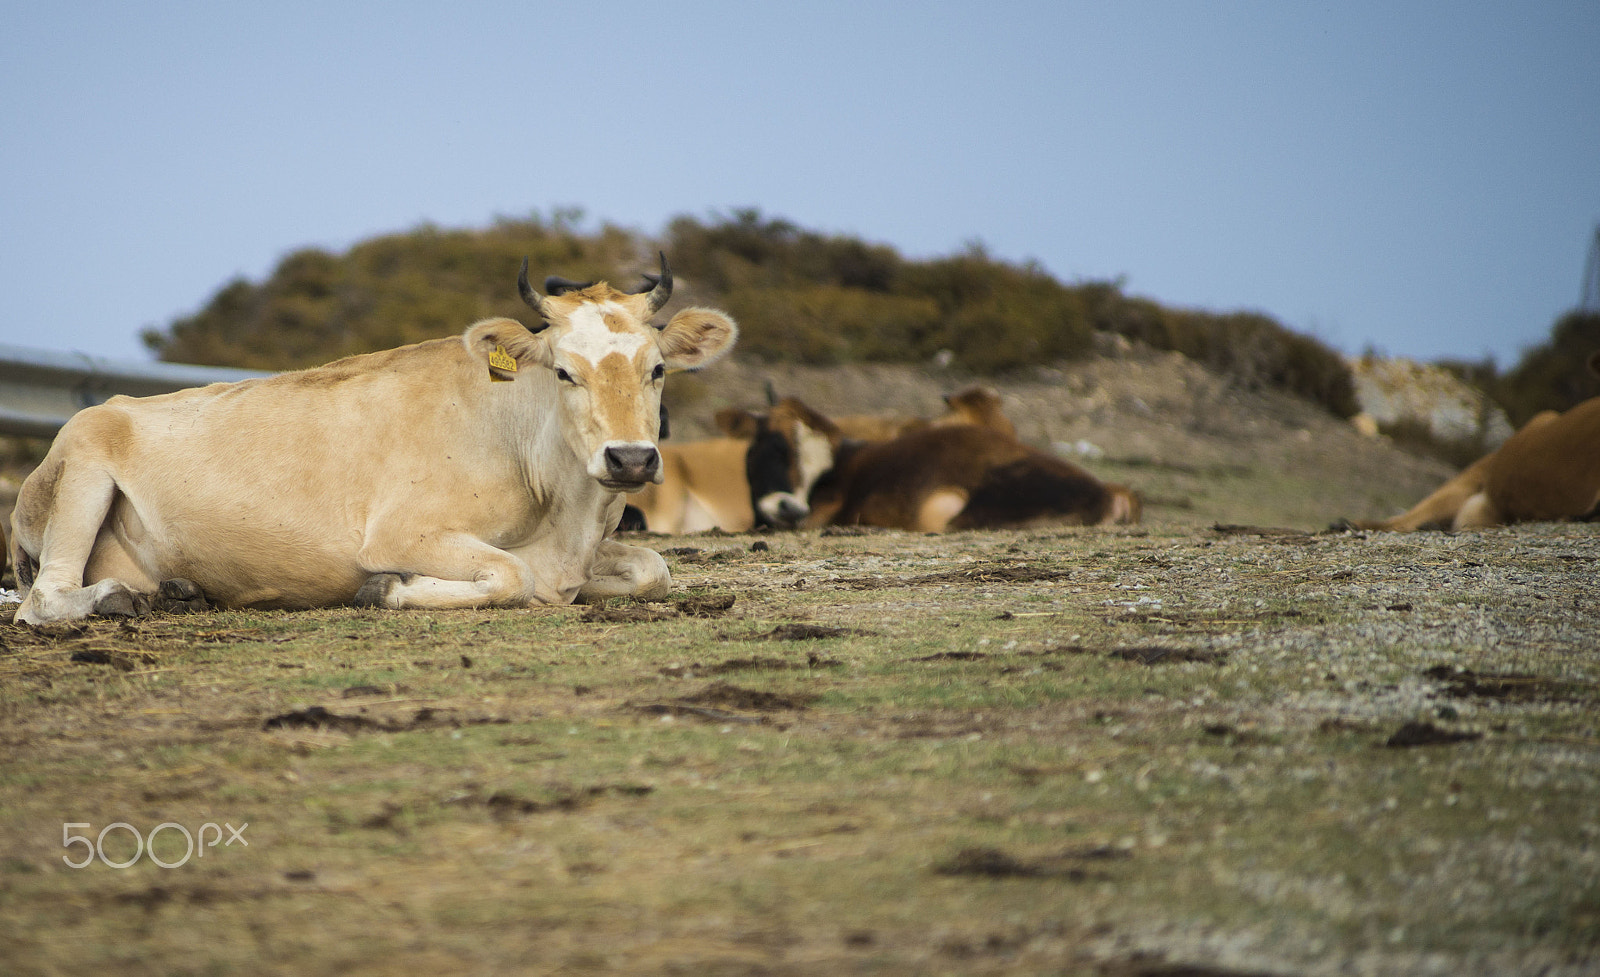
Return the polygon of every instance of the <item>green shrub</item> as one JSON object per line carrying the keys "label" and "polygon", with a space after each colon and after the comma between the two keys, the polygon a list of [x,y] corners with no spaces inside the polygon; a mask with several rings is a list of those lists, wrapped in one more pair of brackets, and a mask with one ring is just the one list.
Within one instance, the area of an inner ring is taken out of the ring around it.
{"label": "green shrub", "polygon": [[581,234],[581,214],[571,211],[519,220],[501,219],[485,230],[444,230],[429,226],[360,242],[341,256],[312,248],[291,253],[263,283],[229,281],[200,311],[144,335],[145,343],[165,360],[267,369],[304,367],[342,356],[456,333],[476,319],[492,315],[527,318],[513,283],[524,255],[537,276],[553,273],[576,279],[607,279],[625,287],[653,263],[658,246],[669,254],[684,300],[725,307],[740,321],[744,354],[816,364],[870,361],[926,362],[946,350],[964,370],[990,375],[1085,354],[1098,328],[1195,358],[1251,389],[1273,387],[1303,395],[1346,417],[1355,410],[1350,377],[1341,357],[1313,339],[1293,333],[1262,314],[1178,310],[1123,294],[1120,282],[1061,283],[1037,264],[1000,261],[976,244],[944,258],[909,260],[891,248],[847,236],[821,234],[749,209],[706,221],[683,215],[669,222],[662,244],[609,224]]}
{"label": "green shrub", "polygon": [[1553,325],[1548,342],[1525,351],[1517,366],[1488,384],[1487,392],[1505,408],[1513,425],[1519,427],[1541,410],[1565,411],[1583,400],[1600,395],[1600,380],[1588,368],[1588,359],[1600,350],[1600,312],[1574,310],[1564,315]]}
{"label": "green shrub", "polygon": [[643,265],[639,238],[630,232],[608,225],[591,234],[579,234],[562,218],[548,223],[536,217],[524,220],[501,219],[485,231],[443,230],[430,226],[360,242],[342,256],[310,248],[287,255],[266,281],[258,285],[239,279],[227,284],[196,314],[175,320],[166,330],[147,330],[143,341],[163,360],[262,369],[288,369],[314,365],[342,356],[416,342],[457,332],[476,319],[499,314],[523,320],[532,313],[519,300],[514,283],[524,255],[537,276],[556,269],[571,279],[635,275]]}
{"label": "green shrub", "polygon": [[938,328],[939,314],[933,303],[925,299],[875,293],[832,285],[800,285],[784,287],[749,286],[732,289],[719,302],[741,325],[740,352],[771,361],[790,361],[823,365],[865,361],[901,361],[914,359]]}
{"label": "green shrub", "polygon": [[1311,400],[1340,417],[1350,417],[1359,411],[1352,376],[1342,355],[1313,338],[1292,332],[1264,314],[1249,312],[1219,314],[1204,311],[1168,309],[1146,299],[1124,297],[1117,287],[1094,286],[1094,326],[1135,339],[1160,349],[1175,350],[1223,374],[1245,389],[1281,389]]}

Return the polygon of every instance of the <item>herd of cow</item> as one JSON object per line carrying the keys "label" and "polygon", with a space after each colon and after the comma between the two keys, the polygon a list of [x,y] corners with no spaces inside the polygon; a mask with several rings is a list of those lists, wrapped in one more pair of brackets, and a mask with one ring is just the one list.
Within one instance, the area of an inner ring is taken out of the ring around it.
{"label": "herd of cow", "polygon": [[[929,532],[1049,524],[1133,524],[1142,516],[1139,495],[1021,442],[993,392],[975,387],[947,397],[947,414],[932,419],[830,418],[792,397],[760,413],[729,409],[717,415],[721,438],[663,445],[661,392],[668,372],[705,368],[733,348],[738,328],[726,313],[687,308],[660,326],[650,323],[672,294],[672,276],[664,258],[637,292],[550,277],[539,294],[521,271],[518,291],[537,316],[533,326],[500,317],[473,324],[463,335],[340,360],[318,368],[144,398],[118,397],[75,414],[22,487],[13,515],[9,552],[24,599],[14,619],[32,625],[209,602],[222,606],[300,608],[348,604],[397,608],[512,606],[662,595],[673,583],[657,551],[621,541],[618,530],[684,531],[865,525]],[[1515,521],[1592,518],[1600,505],[1600,397],[1560,414],[1542,415],[1405,514],[1366,529],[1473,528]]]}
{"label": "herd of cow", "polygon": [[716,421],[725,437],[679,445],[661,444],[663,478],[630,499],[636,515],[627,525],[673,534],[717,528],[738,533],[758,527],[799,528],[833,525],[864,525],[922,531],[1015,527],[1041,521],[1088,525],[1138,522],[1140,499],[1124,486],[1103,483],[1078,466],[1022,444],[993,390],[974,387],[946,397],[947,414],[928,420],[866,416],[826,417],[796,398],[783,398],[763,415],[732,408],[717,412]]}

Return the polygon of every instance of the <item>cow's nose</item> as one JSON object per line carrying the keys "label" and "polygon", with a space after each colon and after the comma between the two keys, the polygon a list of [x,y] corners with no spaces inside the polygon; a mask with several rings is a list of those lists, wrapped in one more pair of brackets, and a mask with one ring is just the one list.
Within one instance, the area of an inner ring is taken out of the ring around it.
{"label": "cow's nose", "polygon": [[607,447],[604,452],[608,476],[616,481],[636,483],[641,483],[652,480],[660,464],[660,457],[656,448],[648,445],[626,445]]}
{"label": "cow's nose", "polygon": [[789,492],[775,492],[762,497],[757,503],[758,511],[770,524],[780,528],[793,528],[809,515],[810,511],[805,502]]}

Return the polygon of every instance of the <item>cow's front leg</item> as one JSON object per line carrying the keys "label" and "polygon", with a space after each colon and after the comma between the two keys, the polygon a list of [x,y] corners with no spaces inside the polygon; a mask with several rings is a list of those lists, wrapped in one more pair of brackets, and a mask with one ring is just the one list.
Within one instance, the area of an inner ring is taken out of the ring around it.
{"label": "cow's front leg", "polygon": [[[141,590],[156,585],[143,574],[137,563],[120,550],[113,536],[105,531],[105,524],[118,490],[112,468],[91,456],[70,465],[52,457],[24,485],[13,519],[18,577],[25,597],[14,618],[18,624],[37,625],[80,620],[92,616],[139,616],[149,611],[149,600]],[[101,556],[100,566],[93,566],[97,546],[104,540]],[[104,416],[85,412],[90,421]]]}
{"label": "cow's front leg", "polygon": [[75,621],[94,616],[109,617],[139,617],[149,612],[150,604],[147,596],[132,590],[118,580],[106,579],[87,587],[51,591],[36,585],[30,590],[15,617],[16,622],[34,626],[62,622]]}
{"label": "cow's front leg", "polygon": [[659,553],[648,548],[623,544],[610,539],[600,544],[591,567],[588,582],[580,588],[577,599],[581,602],[593,602],[613,597],[632,596],[648,599],[662,597],[672,589],[672,578],[665,561]]}
{"label": "cow's front leg", "polygon": [[531,566],[512,554],[464,534],[427,535],[407,540],[404,548],[384,546],[381,542],[370,542],[359,552],[360,565],[372,574],[351,601],[356,605],[391,608],[442,609],[526,605],[532,603],[571,603],[575,588],[562,591],[540,587]]}

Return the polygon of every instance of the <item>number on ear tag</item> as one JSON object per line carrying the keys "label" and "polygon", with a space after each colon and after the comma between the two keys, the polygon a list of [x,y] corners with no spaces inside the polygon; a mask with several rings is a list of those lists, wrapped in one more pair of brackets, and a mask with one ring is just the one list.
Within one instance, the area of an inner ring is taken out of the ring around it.
{"label": "number on ear tag", "polygon": [[517,372],[518,368],[516,360],[508,354],[503,345],[497,345],[489,357],[489,365],[494,368],[513,373]]}

